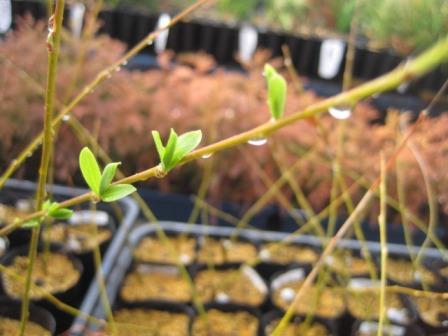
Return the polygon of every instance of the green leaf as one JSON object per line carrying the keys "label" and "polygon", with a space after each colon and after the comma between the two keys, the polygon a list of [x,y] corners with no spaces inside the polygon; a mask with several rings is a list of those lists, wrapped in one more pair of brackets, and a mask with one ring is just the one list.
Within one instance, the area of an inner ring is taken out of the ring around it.
{"label": "green leaf", "polygon": [[48,216],[57,219],[66,219],[70,218],[73,213],[73,211],[69,209],[64,208],[60,208],[60,204],[57,202],[53,202],[50,200],[46,200],[43,204],[43,209],[46,213],[45,217],[46,216]]}
{"label": "green leaf", "polygon": [[162,143],[159,132],[157,131],[152,131],[152,134],[156,147],[159,157],[159,158],[161,162],[163,161],[163,157],[165,152],[165,148]]}
{"label": "green leaf", "polygon": [[172,160],[176,149],[178,136],[177,136],[176,132],[172,129],[171,129],[168,141],[166,146],[165,151],[162,162],[165,170],[167,172],[173,168],[174,166]]}
{"label": "green leaf", "polygon": [[59,208],[50,213],[50,216],[56,219],[66,219],[70,218],[73,214],[73,210],[72,210],[65,208]]}
{"label": "green leaf", "polygon": [[268,104],[272,118],[276,120],[282,117],[284,113],[285,107],[286,98],[287,90],[287,84],[284,78],[279,74],[276,71],[273,67],[266,63],[264,70],[264,75],[265,73],[268,89]]}
{"label": "green leaf", "polygon": [[46,213],[50,213],[59,207],[59,206],[58,202],[52,202],[52,201],[48,199],[43,203],[42,208]]}
{"label": "green leaf", "polygon": [[112,202],[118,200],[127,196],[137,190],[136,189],[135,187],[129,184],[114,184],[116,185],[111,185],[102,193],[101,198],[104,202]]}
{"label": "green leaf", "polygon": [[203,131],[199,130],[188,132],[178,137],[177,143],[177,147],[175,151],[174,158],[176,165],[182,158],[193,150],[198,146],[202,139],[202,132]]}
{"label": "green leaf", "polygon": [[34,219],[29,221],[28,221],[21,225],[23,226],[21,226],[22,228],[31,229],[37,227],[40,225],[40,220],[38,219]]}
{"label": "green leaf", "polygon": [[95,157],[88,147],[84,147],[81,151],[79,157],[79,163],[82,174],[85,180],[89,187],[95,194],[99,195],[100,187],[101,176],[101,172],[99,166]]}
{"label": "green leaf", "polygon": [[109,187],[116,173],[117,167],[122,163],[120,162],[115,162],[113,163],[109,163],[105,168],[102,174],[101,179],[99,191],[100,196],[108,187]]}

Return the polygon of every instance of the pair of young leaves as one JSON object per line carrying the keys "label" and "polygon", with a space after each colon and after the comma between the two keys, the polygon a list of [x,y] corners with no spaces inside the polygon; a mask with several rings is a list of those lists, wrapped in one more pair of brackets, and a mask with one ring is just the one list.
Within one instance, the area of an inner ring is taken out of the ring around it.
{"label": "pair of young leaves", "polygon": [[86,182],[89,187],[99,199],[105,202],[113,202],[123,198],[136,191],[136,188],[130,184],[112,184],[112,181],[115,176],[117,168],[122,162],[117,162],[109,163],[104,169],[102,173],[99,166],[99,165],[94,155],[89,148],[85,147],[81,151],[79,157],[79,163],[82,174]]}
{"label": "pair of young leaves", "polygon": [[[89,187],[95,194],[98,198],[105,202],[112,202],[125,197],[135,191],[137,189],[129,184],[112,184],[112,181],[115,176],[117,168],[120,162],[109,163],[104,169],[102,173],[95,157],[88,147],[84,147],[81,151],[79,157],[79,163],[82,174]],[[33,228],[38,226],[45,218],[49,217],[61,220],[70,218],[73,213],[72,210],[65,208],[61,208],[59,203],[48,200],[43,204],[42,210],[46,213],[43,216],[24,223],[23,227],[28,228]]]}
{"label": "pair of young leaves", "polygon": [[160,135],[158,131],[152,131],[152,134],[160,160],[162,169],[166,173],[175,167],[184,157],[198,146],[202,139],[202,134],[201,130],[192,131],[178,136],[175,131],[171,128],[169,137],[166,146],[163,145]]}
{"label": "pair of young leaves", "polygon": [[[134,192],[136,188],[130,184],[112,184],[112,181],[115,176],[117,168],[121,163],[119,162],[108,163],[102,173],[94,155],[89,148],[85,147],[81,150],[79,157],[79,163],[82,174],[89,187],[99,199],[105,202],[113,202],[125,197]],[[154,130],[152,133],[164,172],[168,172],[178,164],[182,158],[198,146],[202,138],[202,134],[201,130],[188,132],[179,137],[172,128],[170,134],[166,147],[163,145],[159,133]]]}
{"label": "pair of young leaves", "polygon": [[45,215],[39,218],[34,219],[24,223],[22,227],[27,228],[33,228],[38,226],[44,219],[49,217],[60,220],[64,220],[70,218],[74,211],[66,208],[61,208],[59,203],[50,200],[46,200],[43,204],[42,209],[44,211]]}

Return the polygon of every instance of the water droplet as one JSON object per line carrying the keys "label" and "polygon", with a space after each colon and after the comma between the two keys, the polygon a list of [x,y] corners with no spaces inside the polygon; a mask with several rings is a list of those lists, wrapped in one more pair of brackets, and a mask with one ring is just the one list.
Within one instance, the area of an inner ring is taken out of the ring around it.
{"label": "water droplet", "polygon": [[211,157],[213,154],[214,153],[206,153],[208,154],[204,154],[202,157],[203,159],[207,159]]}
{"label": "water droplet", "polygon": [[248,142],[248,144],[255,146],[262,146],[266,144],[267,142],[267,138],[261,137],[256,137],[258,138],[250,139]]}
{"label": "water droplet", "polygon": [[334,117],[336,119],[342,120],[346,119],[350,117],[352,113],[352,111],[350,107],[340,106],[342,107],[330,107],[329,110],[330,115]]}
{"label": "water droplet", "polygon": [[128,60],[127,62],[126,60],[121,63],[122,66],[126,66],[128,64]]}
{"label": "water droplet", "polygon": [[119,66],[114,70],[117,72],[121,71],[121,66]]}
{"label": "water droplet", "polygon": [[66,122],[70,120],[71,116],[70,118],[70,115],[65,115],[62,117],[62,121]]}
{"label": "water droplet", "polygon": [[147,45],[150,46],[154,43],[154,40],[151,40],[147,42]]}

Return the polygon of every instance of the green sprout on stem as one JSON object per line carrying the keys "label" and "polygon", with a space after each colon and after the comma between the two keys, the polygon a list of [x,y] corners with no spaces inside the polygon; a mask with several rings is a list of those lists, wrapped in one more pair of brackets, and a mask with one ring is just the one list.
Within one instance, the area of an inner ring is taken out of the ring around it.
{"label": "green sprout on stem", "polygon": [[26,222],[21,226],[24,228],[31,228],[38,227],[45,219],[49,217],[55,219],[62,220],[70,218],[73,214],[73,210],[65,208],[61,208],[59,202],[54,202],[50,200],[46,200],[43,205],[42,209],[45,214],[38,218]]}
{"label": "green sprout on stem", "polygon": [[264,69],[264,75],[266,78],[268,93],[268,105],[270,110],[271,116],[273,120],[277,120],[281,118],[284,114],[287,89],[287,84],[285,79],[269,64],[265,64]]}
{"label": "green sprout on stem", "polygon": [[122,162],[117,162],[109,163],[104,169],[102,174],[99,165],[93,153],[88,147],[84,147],[81,151],[79,157],[79,163],[82,174],[88,186],[98,199],[107,202],[113,202],[123,198],[136,191],[136,188],[130,184],[113,184],[111,183],[116,173],[117,168]]}
{"label": "green sprout on stem", "polygon": [[171,129],[167,144],[164,146],[161,140],[160,135],[158,131],[152,131],[152,134],[160,160],[162,169],[166,173],[175,167],[186,155],[192,151],[198,146],[201,141],[202,137],[202,132],[203,131],[199,130],[188,132],[179,136],[176,133],[173,129]]}

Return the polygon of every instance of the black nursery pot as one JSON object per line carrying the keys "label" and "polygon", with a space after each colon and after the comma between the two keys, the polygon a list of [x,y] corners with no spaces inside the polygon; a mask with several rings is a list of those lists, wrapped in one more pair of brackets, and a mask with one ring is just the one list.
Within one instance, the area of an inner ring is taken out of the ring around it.
{"label": "black nursery pot", "polygon": [[[247,263],[249,264],[257,258],[259,251],[259,245],[258,241],[237,235],[235,238],[231,237],[224,237],[220,235],[216,234],[203,235],[197,237],[197,253],[196,264],[203,266],[208,263],[201,257],[201,251],[208,246],[206,244],[218,244],[221,246],[223,259],[221,262],[213,260],[209,261],[214,265],[232,265],[237,266],[243,263]],[[231,256],[227,251],[231,252],[237,248],[232,246],[233,243],[237,244],[240,243],[248,244],[251,248],[255,255],[251,256],[249,251],[247,251],[243,258],[235,259],[235,256]]]}
{"label": "black nursery pot", "polygon": [[[421,266],[425,272],[429,272],[434,277],[434,284],[427,281],[425,282],[427,286],[439,291],[446,289],[446,284],[445,286],[437,270],[437,269],[431,259],[425,259],[421,264]],[[416,273],[415,270],[411,273],[414,274],[414,279],[410,281],[402,281],[394,276],[393,278],[389,273],[387,276],[391,284],[418,289],[423,289],[422,281],[415,276]],[[401,255],[399,256],[391,254],[388,259],[388,269],[394,270],[393,274],[398,274],[398,266],[391,265],[391,261],[401,262],[408,263],[412,263],[410,256],[406,256]],[[379,259],[378,262],[379,265]]]}
{"label": "black nursery pot", "polygon": [[[262,324],[264,328],[264,335],[268,335],[267,329],[272,322],[276,320],[280,319],[284,316],[284,312],[278,310],[273,310],[263,315],[262,320]],[[315,321],[325,327],[328,335],[337,335],[337,327],[334,321],[318,317],[313,317],[312,320],[313,324]],[[291,318],[290,323],[297,324],[305,321],[306,317],[307,316],[295,315]]]}
{"label": "black nursery pot", "polygon": [[[386,335],[391,335],[414,336],[422,336],[427,335],[417,325],[403,326],[394,324],[389,326],[384,325],[383,333]],[[351,336],[377,336],[377,322],[369,321],[364,321],[356,320],[353,325],[351,333]]]}
{"label": "black nursery pot", "polygon": [[[260,303],[256,304],[252,304],[248,302],[232,301],[231,297],[220,297],[218,293],[213,293],[216,295],[211,299],[204,302],[207,303],[226,304],[237,305],[241,305],[258,309],[264,309],[268,307],[269,301],[269,289],[265,281],[258,273],[255,269],[249,266],[238,264],[234,264],[231,263],[218,265],[213,266],[213,272],[216,272],[230,270],[238,270],[246,275],[247,279],[244,281],[251,281],[253,286],[258,288],[263,297]],[[200,272],[204,271],[211,270],[207,265],[197,265],[192,266],[193,279],[197,291],[200,292],[197,279]],[[247,267],[246,269],[242,269],[241,267]]]}
{"label": "black nursery pot", "polygon": [[[124,269],[118,270],[123,276],[121,283],[118,284],[117,289],[117,294],[116,299],[117,305],[139,304],[155,302],[172,303],[191,304],[191,298],[183,300],[183,298],[166,296],[161,295],[157,296],[151,296],[140,298],[126,298],[123,294],[123,290],[125,287],[127,277],[132,273],[136,272],[139,273],[149,273],[174,274],[183,281],[183,278],[176,265],[170,265],[164,264],[164,265],[152,263],[143,263],[131,262],[124,273]],[[190,277],[193,278],[193,274],[194,272],[190,266],[185,266]],[[161,285],[161,289],[166,290],[168,285],[165,283]],[[138,284],[144,285],[149,282],[143,280]],[[109,279],[109,282],[115,281],[115,279]]]}
{"label": "black nursery pot", "polygon": [[[309,253],[315,253],[317,259],[312,262],[305,262],[293,261],[284,263],[269,259],[266,254],[266,250],[263,245],[270,242],[265,241],[259,244],[259,254],[260,262],[254,267],[264,279],[268,280],[272,279],[274,275],[279,274],[289,269],[298,267],[306,269],[317,260],[321,252],[319,248],[308,244],[288,243],[282,246],[292,246],[298,248],[309,249]],[[284,247],[278,247],[281,249]]]}
{"label": "black nursery pot", "polygon": [[[54,223],[57,224],[75,226],[78,224],[97,224],[99,230],[104,229],[110,231],[110,237],[99,245],[100,254],[103,255],[110,243],[116,230],[116,223],[111,213],[109,213],[110,209],[102,208],[97,211],[83,210],[75,211],[69,222],[59,223]],[[84,293],[87,289],[95,273],[94,250],[92,249],[82,251],[77,249],[69,244],[64,242],[50,242],[53,244],[61,245],[62,249],[69,254],[74,256],[81,261],[84,270],[80,281],[81,285],[80,291]],[[79,219],[76,223],[71,222],[77,215]]]}
{"label": "black nursery pot", "polygon": [[[386,307],[386,317],[393,323],[405,326],[410,326],[414,325],[418,317],[417,312],[409,297],[403,294],[397,294],[397,299],[401,302],[402,309],[388,309],[392,307]],[[353,278],[351,283],[348,286],[348,290],[355,288],[376,288],[379,284],[379,280],[375,283],[369,278]],[[355,320],[359,319],[370,318],[368,317],[360,316],[353,311],[353,306],[349,305],[351,304],[350,297],[347,297],[347,310],[349,314],[347,314],[347,320],[351,321],[353,324]],[[356,299],[356,294],[353,294],[353,299]],[[375,295],[377,294],[370,293],[370,295]]]}
{"label": "black nursery pot", "polygon": [[[22,228],[19,228],[14,230],[7,235],[9,242],[9,247],[14,248],[26,244],[30,241],[31,235],[31,230]],[[19,201],[28,201],[23,197],[25,195],[7,191],[1,194],[0,197],[0,204],[9,207],[17,208]],[[0,225],[8,225],[0,221]]]}
{"label": "black nursery pot", "polygon": [[[46,310],[37,306],[30,304],[29,309],[29,321],[30,321],[39,325],[48,331],[52,335],[54,335],[56,331],[56,323],[54,318],[52,314]],[[0,316],[9,318],[20,321],[21,313],[21,302],[19,301],[12,300],[6,297],[0,297]]]}
{"label": "black nursery pot", "polygon": [[[424,331],[424,335],[435,335],[439,336],[444,335],[448,335],[448,305],[445,299],[439,298],[414,297],[410,297],[410,301],[411,301],[418,317],[418,324]],[[423,307],[420,307],[418,300],[423,300]],[[428,288],[432,292],[437,291],[436,289]],[[436,309],[436,312],[431,312],[431,309]]]}
{"label": "black nursery pot", "polygon": [[[289,287],[284,286],[286,283],[304,281],[311,270],[313,266],[290,266],[287,270],[278,272],[271,277],[269,285],[270,295],[269,300],[269,304],[273,309],[281,311],[287,310],[275,301],[275,290],[278,288],[282,288],[286,289]],[[347,321],[347,309],[345,299],[342,298],[343,302],[341,311],[335,310],[335,314],[332,316],[329,314],[322,315],[322,313],[316,310],[313,316],[313,318],[327,321],[332,329],[339,330],[344,330],[346,325],[351,325],[351,321]],[[292,295],[288,305],[291,303],[297,292],[295,291],[287,295]],[[305,314],[299,313],[295,312],[296,315],[301,316]],[[329,278],[334,276],[328,273]],[[325,311],[329,312],[328,307]],[[280,297],[284,294],[280,293]]]}
{"label": "black nursery pot", "polygon": [[[225,304],[215,303],[208,303],[204,305],[206,311],[212,310],[212,309],[227,313],[246,312],[258,319],[258,329],[256,335],[259,336],[264,336],[264,327],[262,323],[262,316],[260,310],[251,306],[236,304],[229,303]],[[195,320],[199,318],[199,314],[196,309],[195,319],[192,320],[191,336],[196,336],[193,332],[193,328]]]}
{"label": "black nursery pot", "polygon": [[193,309],[185,304],[177,303],[171,303],[159,301],[150,301],[152,302],[132,303],[119,303],[115,304],[113,309],[115,313],[116,312],[122,309],[136,310],[155,311],[161,311],[171,313],[183,314],[187,316],[189,321],[187,329],[186,331],[188,335],[190,333],[191,325],[192,320],[195,314]]}
{"label": "black nursery pot", "polygon": [[[163,243],[163,240],[159,239],[157,232],[153,232],[148,235],[145,235],[140,238],[133,251],[133,260],[134,264],[139,263],[145,264],[146,263],[162,265],[172,265],[176,263],[169,260],[163,260],[164,256],[158,259],[157,257],[160,256],[160,251],[158,255],[153,254],[153,256],[150,260],[140,257],[136,254],[136,250],[140,249],[140,244],[147,238],[152,238],[159,241]],[[181,233],[168,230],[164,230],[163,232],[168,239],[174,239],[181,236],[194,240],[193,254],[190,260],[187,260],[185,256],[183,261],[182,259],[182,255],[179,255],[181,261],[183,265],[188,266],[192,265],[196,261],[197,245],[197,239],[195,235],[186,233]],[[174,244],[172,240],[170,244]]]}
{"label": "black nursery pot", "polygon": [[[80,280],[73,286],[61,292],[51,293],[62,302],[68,303],[72,306],[78,306],[82,298],[81,287],[81,280],[83,272],[83,267],[80,261],[72,256],[64,252],[60,246],[56,245],[50,245],[50,251],[65,254],[71,261],[80,274]],[[51,312],[57,321],[56,332],[60,333],[68,329],[74,317],[60,310],[44,298],[31,301]],[[29,246],[23,246],[10,250],[2,259],[2,264],[9,267],[16,256],[27,256],[28,254]],[[6,294],[4,279],[2,274],[1,281],[2,293]],[[42,251],[42,247],[39,247],[39,251]]]}

